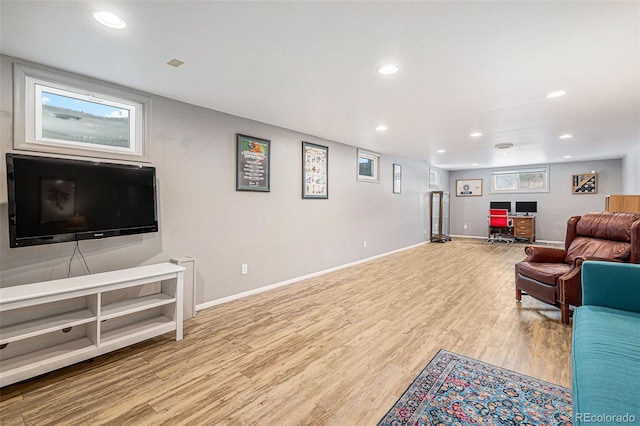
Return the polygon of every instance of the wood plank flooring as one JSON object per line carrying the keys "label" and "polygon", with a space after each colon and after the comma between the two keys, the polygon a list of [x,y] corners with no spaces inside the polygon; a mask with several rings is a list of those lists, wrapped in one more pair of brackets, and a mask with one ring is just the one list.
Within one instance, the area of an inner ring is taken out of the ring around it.
{"label": "wood plank flooring", "polygon": [[514,263],[525,258],[522,245],[488,244],[481,240],[458,239],[444,244],[427,244],[345,269],[199,312],[197,317],[185,323],[185,339],[176,343],[170,334],[18,384],[1,389],[0,424],[9,425],[157,424],[184,425],[375,425],[440,348],[485,361],[564,386],[570,387],[570,351],[571,327],[560,324],[560,311],[525,296],[521,304],[514,302]]}

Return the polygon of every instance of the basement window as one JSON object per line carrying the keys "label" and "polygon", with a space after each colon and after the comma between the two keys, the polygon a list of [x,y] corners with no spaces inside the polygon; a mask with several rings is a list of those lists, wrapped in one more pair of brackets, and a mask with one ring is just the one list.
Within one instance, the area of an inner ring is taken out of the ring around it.
{"label": "basement window", "polygon": [[357,177],[358,181],[373,182],[379,182],[379,170],[380,154],[374,153],[369,151],[358,149],[358,173]]}
{"label": "basement window", "polygon": [[491,193],[521,193],[544,192],[549,192],[549,166],[542,166],[533,168],[511,169],[491,170]]}
{"label": "basement window", "polygon": [[16,101],[14,135],[14,149],[63,154],[138,161],[148,161],[149,136],[145,124],[149,121],[150,99],[144,95],[100,81],[77,76],[58,70],[32,67],[22,63],[14,63],[14,97]]}

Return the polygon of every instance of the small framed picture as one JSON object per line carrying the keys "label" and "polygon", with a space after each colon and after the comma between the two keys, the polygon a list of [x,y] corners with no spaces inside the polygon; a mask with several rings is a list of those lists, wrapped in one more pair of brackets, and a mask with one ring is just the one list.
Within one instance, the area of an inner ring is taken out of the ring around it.
{"label": "small framed picture", "polygon": [[586,173],[584,174],[572,175],[572,194],[597,194],[597,173]]}
{"label": "small framed picture", "polygon": [[400,194],[401,192],[402,174],[402,166],[398,164],[393,164],[393,193],[396,194]]}
{"label": "small framed picture", "polygon": [[236,187],[236,191],[247,191],[270,192],[270,141],[268,140],[240,134],[237,134],[236,142],[237,146],[236,154],[237,160]]}
{"label": "small framed picture", "polygon": [[456,196],[462,197],[471,196],[482,196],[482,179],[466,179],[464,180],[456,180]]}
{"label": "small framed picture", "polygon": [[302,141],[302,199],[328,199],[328,147]]}

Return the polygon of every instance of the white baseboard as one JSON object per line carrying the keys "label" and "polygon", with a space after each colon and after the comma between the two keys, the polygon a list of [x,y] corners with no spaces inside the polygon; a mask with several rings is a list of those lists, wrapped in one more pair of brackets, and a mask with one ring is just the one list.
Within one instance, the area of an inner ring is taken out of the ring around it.
{"label": "white baseboard", "polygon": [[409,249],[428,243],[430,241],[426,241],[417,244],[395,250],[363,259],[357,261],[331,268],[319,271],[306,275],[283,281],[240,293],[206,302],[196,305],[196,311],[198,311],[245,297],[261,293],[301,281],[353,266]]}

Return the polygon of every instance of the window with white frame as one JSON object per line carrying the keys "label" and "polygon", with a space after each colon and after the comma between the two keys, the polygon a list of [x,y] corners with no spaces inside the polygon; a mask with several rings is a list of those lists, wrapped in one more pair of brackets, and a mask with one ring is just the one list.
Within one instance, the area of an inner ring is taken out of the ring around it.
{"label": "window with white frame", "polygon": [[438,170],[431,168],[429,174],[429,187],[432,188],[439,188],[440,184],[439,174],[439,170]]}
{"label": "window with white frame", "polygon": [[358,149],[358,181],[379,182],[379,170],[380,154],[374,153],[369,151]]}
{"label": "window with white frame", "polygon": [[491,193],[518,193],[541,192],[549,192],[549,166],[539,166],[530,168],[491,170]]}
{"label": "window with white frame", "polygon": [[14,87],[16,103],[16,125],[14,129],[14,148],[35,151],[131,160],[138,161],[148,161],[148,132],[145,127],[149,120],[150,99],[145,96],[101,82],[78,77],[61,71],[35,68],[22,64],[14,64]]}

